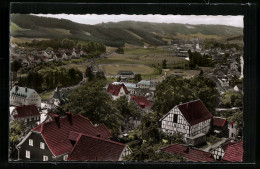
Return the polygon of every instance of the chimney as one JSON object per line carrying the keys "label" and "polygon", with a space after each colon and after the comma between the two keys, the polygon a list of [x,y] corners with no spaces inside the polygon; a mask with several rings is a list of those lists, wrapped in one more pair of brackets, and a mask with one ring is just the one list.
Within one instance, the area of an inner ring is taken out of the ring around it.
{"label": "chimney", "polygon": [[54,114],[54,118],[56,123],[58,127],[59,129],[60,127],[60,120],[59,122],[60,116],[56,114],[55,116]]}
{"label": "chimney", "polygon": [[185,153],[189,153],[190,148],[189,147],[185,147],[184,151]]}
{"label": "chimney", "polygon": [[72,126],[72,116],[71,112],[66,112],[68,120]]}

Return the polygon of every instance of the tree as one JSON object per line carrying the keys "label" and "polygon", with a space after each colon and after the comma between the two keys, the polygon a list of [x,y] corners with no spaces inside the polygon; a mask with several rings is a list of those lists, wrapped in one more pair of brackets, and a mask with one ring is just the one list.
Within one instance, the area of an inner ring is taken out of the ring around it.
{"label": "tree", "polygon": [[183,103],[188,102],[197,99],[201,99],[202,101],[209,110],[210,112],[214,112],[214,110],[217,104],[218,99],[218,92],[216,88],[216,85],[212,80],[205,77],[201,76],[194,77],[190,79],[184,79],[180,77],[173,76],[168,78],[158,85],[157,85],[155,93],[155,101],[153,107],[153,109],[157,112],[158,118],[157,116],[158,120],[160,118],[168,112],[176,105],[180,104],[181,101]]}
{"label": "tree", "polygon": [[20,68],[22,68],[22,66],[21,62],[20,62],[16,60],[14,60],[11,64],[11,70],[13,74],[13,79],[11,79],[15,82],[17,78],[17,73]]}
{"label": "tree", "polygon": [[72,40],[66,38],[62,40],[61,43],[62,47],[67,48],[73,48],[75,46],[75,42]]}
{"label": "tree", "polygon": [[25,128],[25,126],[23,122],[19,121],[15,121],[17,120],[13,121],[12,121],[10,125],[10,145],[9,150],[10,154],[10,158],[15,159],[19,158],[18,157],[18,152],[16,148],[16,146],[19,142],[20,141],[19,139],[21,136],[22,132],[24,132]]}
{"label": "tree", "polygon": [[162,69],[166,69],[167,67],[167,60],[165,58],[162,62]]}
{"label": "tree", "polygon": [[142,79],[141,74],[135,74],[134,77],[134,81],[137,82],[141,81]]}
{"label": "tree", "polygon": [[201,68],[199,75],[199,76],[203,76],[203,70]]}
{"label": "tree", "polygon": [[238,129],[242,129],[243,127],[243,112],[242,111],[238,111],[236,112],[231,116],[228,118],[228,121],[232,122],[236,122],[237,126]]}
{"label": "tree", "polygon": [[67,110],[71,111],[73,113],[78,113],[83,115],[91,120],[93,124],[104,124],[109,128],[113,135],[114,134],[118,134],[120,126],[121,126],[121,119],[124,118],[120,115],[120,111],[117,108],[115,101],[111,100],[108,94],[103,91],[103,87],[105,86],[106,82],[107,81],[101,80],[95,80],[93,81],[89,81],[82,86],[76,89],[68,95],[69,103],[68,103],[64,105],[64,109]]}
{"label": "tree", "polygon": [[88,81],[92,81],[94,78],[94,76],[92,72],[91,67],[87,67],[86,72],[85,70],[85,75]]}
{"label": "tree", "polygon": [[116,53],[123,54],[124,54],[124,48],[123,47],[119,47],[116,51]]}
{"label": "tree", "polygon": [[131,117],[136,117],[137,115],[137,109],[132,103],[127,100],[126,96],[124,96],[120,97],[120,98],[116,100],[116,104],[117,108],[124,119],[125,125],[126,123],[129,119]]}

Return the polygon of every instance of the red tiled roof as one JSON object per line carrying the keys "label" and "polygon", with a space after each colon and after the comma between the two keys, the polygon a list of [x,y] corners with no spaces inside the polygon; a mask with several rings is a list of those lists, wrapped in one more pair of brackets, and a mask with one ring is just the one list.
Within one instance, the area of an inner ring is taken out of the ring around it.
{"label": "red tiled roof", "polygon": [[189,161],[196,162],[211,162],[215,161],[211,154],[209,152],[205,152],[197,149],[190,148],[188,149],[190,150],[186,151],[188,148],[182,145],[178,144],[174,144],[162,149],[161,150],[161,151],[165,151],[176,155],[181,156]]}
{"label": "red tiled roof", "polygon": [[230,145],[226,148],[226,150],[222,159],[223,162],[242,162],[243,158],[243,141],[241,141],[234,144]]}
{"label": "red tiled roof", "polygon": [[194,125],[201,122],[212,118],[212,115],[205,106],[202,102],[201,100],[196,100],[194,101],[182,104],[177,106],[178,108],[184,116],[186,120],[187,120],[190,125]]}
{"label": "red tiled roof", "polygon": [[117,85],[109,84],[107,90],[107,92],[111,93],[113,95],[118,96],[118,95],[120,91],[121,87],[123,87],[125,94],[128,94],[129,92],[124,84]]}
{"label": "red tiled roof", "polygon": [[221,147],[224,151],[225,152],[228,147],[233,144],[235,144],[235,142],[234,141],[230,141],[230,142],[225,143],[221,145]]}
{"label": "red tiled roof", "polygon": [[102,127],[104,130],[100,130],[100,128],[94,126],[89,119],[84,117],[80,115],[73,115],[72,118],[72,124],[71,126],[70,122],[67,117],[59,118],[60,128],[57,125],[56,121],[54,120],[49,122],[43,123],[39,126],[31,130],[35,131],[40,132],[42,136],[53,155],[57,156],[71,151],[73,147],[70,142],[69,139],[70,132],[72,131],[96,136],[98,132],[102,138],[107,138],[111,136],[111,134],[105,127]]}
{"label": "red tiled roof", "polygon": [[132,100],[138,104],[138,106],[142,108],[147,107],[151,107],[152,106],[149,102],[146,97],[142,96],[137,96],[131,95],[131,100]]}
{"label": "red tiled roof", "polygon": [[79,135],[76,143],[67,160],[74,161],[118,161],[123,150],[124,150],[125,146],[124,144],[113,141],[106,139],[89,135],[87,135],[80,133],[80,137]]}
{"label": "red tiled roof", "polygon": [[213,117],[213,126],[222,127],[223,127],[226,121],[226,119],[218,117]]}
{"label": "red tiled roof", "polygon": [[36,106],[34,105],[25,105],[21,106],[16,106],[15,109],[17,112],[17,114],[13,115],[14,119],[19,118],[29,117],[36,116],[40,116],[40,114]]}

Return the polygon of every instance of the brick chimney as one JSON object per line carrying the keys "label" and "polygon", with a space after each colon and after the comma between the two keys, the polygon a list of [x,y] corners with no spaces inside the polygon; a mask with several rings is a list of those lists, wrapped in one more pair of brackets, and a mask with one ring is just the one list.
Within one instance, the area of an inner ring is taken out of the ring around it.
{"label": "brick chimney", "polygon": [[60,120],[59,122],[60,116],[56,114],[55,116],[54,114],[54,118],[56,123],[58,127],[59,129],[60,127]]}
{"label": "brick chimney", "polygon": [[72,116],[71,112],[66,112],[68,120],[72,126]]}

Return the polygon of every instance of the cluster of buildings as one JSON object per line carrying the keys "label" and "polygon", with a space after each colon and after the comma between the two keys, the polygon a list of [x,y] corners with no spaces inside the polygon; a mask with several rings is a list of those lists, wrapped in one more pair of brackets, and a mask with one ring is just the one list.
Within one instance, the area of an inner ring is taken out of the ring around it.
{"label": "cluster of buildings", "polygon": [[13,44],[11,44],[10,49],[10,53],[11,59],[10,57],[11,62],[15,60],[20,61],[23,67],[25,67],[32,68],[41,63],[49,62],[53,61],[57,61],[70,60],[70,59],[83,57],[86,53],[82,50],[74,49],[76,48],[70,49],[61,48],[57,49],[48,49],[40,51],[34,50],[29,50],[31,51],[25,50],[23,50],[19,48]]}
{"label": "cluster of buildings", "polygon": [[[196,100],[186,103],[177,105],[170,110],[167,114],[160,119],[161,127],[160,126],[161,131],[167,134],[171,134],[178,133],[183,136],[184,145],[178,144],[174,144],[160,150],[161,151],[165,151],[182,157],[189,161],[194,161],[209,162],[213,161],[234,162],[242,162],[243,158],[243,142],[238,134],[237,126],[236,122],[228,122],[226,118],[215,117],[210,113],[201,100]],[[208,149],[201,150],[195,147],[206,142],[206,134],[214,135],[218,137],[224,138],[224,142],[217,143],[213,145]]]}
{"label": "cluster of buildings", "polygon": [[[46,109],[53,108],[51,104],[42,102],[40,97],[35,90],[23,87],[14,86],[10,93],[10,123],[15,120],[22,121],[26,127],[26,131],[23,132],[24,136],[16,147],[18,151],[18,160],[27,161],[122,161],[124,156],[131,154],[130,148],[124,144],[110,140],[112,136],[108,128],[103,124],[97,125],[93,125],[91,121],[87,118],[77,114],[73,115],[68,111],[64,117],[50,112]],[[59,105],[64,98],[60,96],[60,92],[57,88],[51,98],[53,104]]]}

